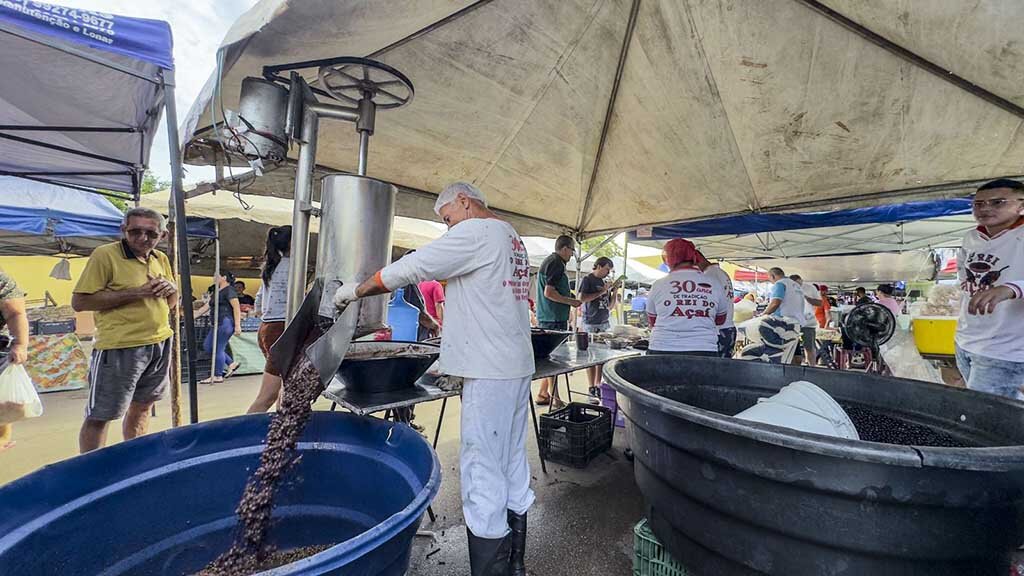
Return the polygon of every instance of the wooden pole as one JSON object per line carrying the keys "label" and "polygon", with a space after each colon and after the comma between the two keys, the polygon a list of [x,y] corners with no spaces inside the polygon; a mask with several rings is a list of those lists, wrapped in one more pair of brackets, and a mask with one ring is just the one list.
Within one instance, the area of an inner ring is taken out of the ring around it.
{"label": "wooden pole", "polygon": [[[171,388],[170,392],[172,427],[177,427],[181,425],[181,337],[180,333],[181,315],[181,306],[175,306],[171,313],[171,318],[173,334],[172,347],[172,356],[169,376]],[[171,240],[168,254],[172,269],[179,278],[181,274],[178,264],[178,256],[175,238],[176,226],[173,218],[168,225],[168,236]],[[182,299],[191,297],[191,295],[180,294]],[[174,215],[174,210],[170,209],[168,213]],[[181,290],[179,281],[179,295]]]}

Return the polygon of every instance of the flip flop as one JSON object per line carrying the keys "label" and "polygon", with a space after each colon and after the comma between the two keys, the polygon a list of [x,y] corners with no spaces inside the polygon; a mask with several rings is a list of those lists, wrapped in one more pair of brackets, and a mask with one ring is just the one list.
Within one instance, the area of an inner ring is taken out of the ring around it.
{"label": "flip flop", "polygon": [[542,406],[546,406],[550,404],[551,398],[548,394],[541,395],[539,393],[535,401],[535,405]]}
{"label": "flip flop", "polygon": [[240,366],[240,362],[235,362],[230,364],[223,377],[223,378],[227,378],[233,375],[237,370]]}

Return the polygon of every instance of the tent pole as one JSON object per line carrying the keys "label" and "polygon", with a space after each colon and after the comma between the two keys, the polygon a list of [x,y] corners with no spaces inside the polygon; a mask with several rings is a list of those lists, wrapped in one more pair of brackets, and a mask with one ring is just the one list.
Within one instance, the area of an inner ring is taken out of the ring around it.
{"label": "tent pole", "polygon": [[215,371],[217,356],[217,351],[219,324],[219,278],[221,273],[220,266],[220,252],[219,223],[215,219],[214,223],[215,235],[215,253],[214,276],[213,290],[211,297],[213,300],[212,309],[211,332],[212,336],[211,355],[211,365],[210,382],[212,383],[216,375]]}
{"label": "tent pole", "polygon": [[178,254],[178,271],[181,290],[181,303],[184,307],[183,315],[185,322],[185,343],[187,355],[190,399],[190,423],[198,422],[198,405],[195,362],[196,348],[192,301],[191,264],[189,254],[187,236],[188,232],[185,211],[180,148],[177,129],[177,121],[173,85],[164,81],[163,71],[161,71],[161,81],[163,85],[171,169],[173,206],[171,213],[176,224],[175,228]]}
{"label": "tent pole", "polygon": [[[628,261],[629,233],[627,230],[624,235],[623,267],[622,276],[623,280],[619,300],[620,303],[624,302],[624,298],[621,297],[625,292],[628,279]],[[619,319],[621,324],[625,324],[625,308],[621,305],[617,305],[616,308],[619,312]]]}

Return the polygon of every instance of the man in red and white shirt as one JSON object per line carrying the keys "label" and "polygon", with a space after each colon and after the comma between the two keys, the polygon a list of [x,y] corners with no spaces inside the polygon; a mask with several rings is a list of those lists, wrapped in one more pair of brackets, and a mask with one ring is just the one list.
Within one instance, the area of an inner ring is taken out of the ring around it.
{"label": "man in red and white shirt", "polygon": [[1021,389],[1024,384],[1024,184],[1010,179],[998,179],[978,188],[973,204],[973,215],[980,226],[966,234],[958,256],[958,278],[962,295],[956,338],[957,364],[968,388],[1017,399],[1024,400]]}

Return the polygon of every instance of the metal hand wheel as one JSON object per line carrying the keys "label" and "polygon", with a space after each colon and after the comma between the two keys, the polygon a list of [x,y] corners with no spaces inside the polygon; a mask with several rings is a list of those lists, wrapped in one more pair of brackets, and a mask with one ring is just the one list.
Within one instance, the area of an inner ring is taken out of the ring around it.
{"label": "metal hand wheel", "polygon": [[318,70],[319,88],[337,100],[354,105],[364,98],[372,99],[378,109],[393,109],[407,105],[414,97],[414,87],[410,80],[403,74],[390,66],[370,59],[354,57],[335,58],[330,65],[321,66]]}

